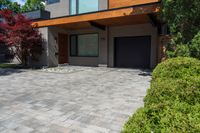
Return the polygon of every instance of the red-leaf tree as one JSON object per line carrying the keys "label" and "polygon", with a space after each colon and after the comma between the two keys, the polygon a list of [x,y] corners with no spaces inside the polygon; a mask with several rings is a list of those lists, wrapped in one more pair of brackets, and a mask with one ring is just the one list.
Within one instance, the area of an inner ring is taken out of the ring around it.
{"label": "red-leaf tree", "polygon": [[0,22],[0,42],[2,42],[10,48],[10,49],[21,62],[22,63],[25,65],[29,64],[28,63],[28,60],[37,60],[38,55],[42,54],[42,42],[43,42],[41,33],[39,33],[38,29],[32,27],[31,23],[33,22],[21,14],[14,14],[12,11],[5,9],[1,11],[0,12],[0,17],[4,18],[2,22]]}

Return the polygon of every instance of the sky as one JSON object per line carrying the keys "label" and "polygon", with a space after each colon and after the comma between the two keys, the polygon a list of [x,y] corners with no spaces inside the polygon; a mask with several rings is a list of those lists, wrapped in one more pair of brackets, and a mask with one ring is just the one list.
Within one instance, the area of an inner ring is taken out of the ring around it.
{"label": "sky", "polygon": [[17,2],[22,5],[24,4],[26,0],[13,0],[11,1]]}

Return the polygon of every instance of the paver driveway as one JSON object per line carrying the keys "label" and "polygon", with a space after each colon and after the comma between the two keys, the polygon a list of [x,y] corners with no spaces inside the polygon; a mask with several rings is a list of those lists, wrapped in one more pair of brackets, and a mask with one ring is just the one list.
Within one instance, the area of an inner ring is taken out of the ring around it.
{"label": "paver driveway", "polygon": [[139,107],[143,105],[143,98],[150,83],[149,82],[151,77],[142,73],[140,70],[126,69],[102,68],[79,67],[67,66],[64,73],[53,73],[40,71],[22,70],[0,70],[0,132],[3,133],[79,133],[119,133],[124,124],[128,119],[129,116]]}

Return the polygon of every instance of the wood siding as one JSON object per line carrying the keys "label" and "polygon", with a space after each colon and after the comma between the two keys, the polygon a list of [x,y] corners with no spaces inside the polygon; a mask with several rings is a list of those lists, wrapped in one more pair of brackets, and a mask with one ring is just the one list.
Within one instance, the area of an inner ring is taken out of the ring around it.
{"label": "wood siding", "polygon": [[106,11],[94,13],[89,14],[85,14],[77,16],[66,17],[53,19],[40,21],[35,22],[34,21],[32,25],[35,27],[40,27],[55,26],[69,24],[81,22],[95,21],[100,20],[115,18],[129,16],[135,15],[139,15],[153,13],[159,12],[160,8],[160,5],[158,4],[154,4],[152,5],[148,5],[140,7],[130,7],[121,9]]}
{"label": "wood siding", "polygon": [[146,4],[158,2],[161,0],[109,0],[109,9],[116,8],[126,7],[131,6],[137,5]]}
{"label": "wood siding", "polygon": [[60,64],[68,63],[68,50],[69,52],[68,47],[68,35],[67,34],[63,34],[59,33],[58,36],[58,41],[59,51],[58,55],[59,59],[58,57],[59,63]]}

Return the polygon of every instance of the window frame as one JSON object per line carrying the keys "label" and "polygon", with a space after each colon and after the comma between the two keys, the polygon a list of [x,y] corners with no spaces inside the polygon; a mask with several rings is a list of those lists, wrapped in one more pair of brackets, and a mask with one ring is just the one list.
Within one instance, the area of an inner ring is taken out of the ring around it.
{"label": "window frame", "polygon": [[47,6],[48,5],[50,5],[60,3],[60,0],[56,1],[58,2],[50,3],[48,1],[50,0],[47,0]]}
{"label": "window frame", "polygon": [[76,11],[75,9],[76,13],[74,14],[72,14],[72,10],[70,9],[72,9],[71,4],[73,0],[69,0],[69,14],[70,16],[73,15],[85,14],[90,13],[96,12],[100,11],[100,3],[99,5],[100,1],[101,0],[97,0],[98,2],[98,9],[95,11],[88,12],[80,13],[79,12],[79,0],[75,0],[76,2]]}
{"label": "window frame", "polygon": [[[71,34],[70,37],[70,46],[69,44],[70,48],[70,57],[99,57],[99,33],[85,33],[83,34]],[[91,35],[92,34],[96,34],[98,36],[97,39],[97,55],[95,56],[82,56],[78,55],[78,48],[79,50],[78,46],[79,48],[78,43],[78,36],[83,35]],[[71,50],[72,48],[72,42],[71,44],[72,40],[71,37],[74,36],[76,37],[76,45],[75,43],[76,47],[76,55],[73,55]]]}

